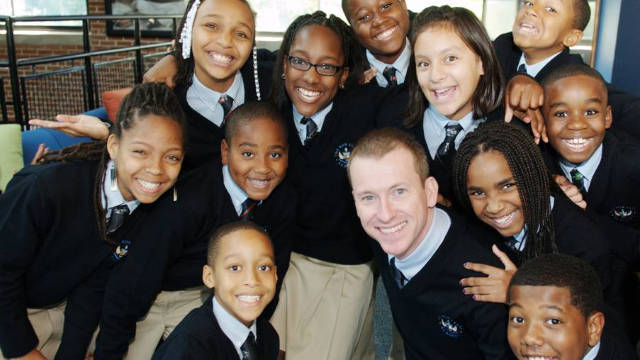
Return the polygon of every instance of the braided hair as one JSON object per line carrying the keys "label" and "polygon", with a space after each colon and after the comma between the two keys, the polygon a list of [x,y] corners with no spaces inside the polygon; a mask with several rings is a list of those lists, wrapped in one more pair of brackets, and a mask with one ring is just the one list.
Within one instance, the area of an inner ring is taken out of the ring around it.
{"label": "braided hair", "polygon": [[[456,33],[463,42],[481,59],[484,73],[481,77],[472,96],[473,114],[473,120],[485,117],[500,105],[503,94],[504,77],[492,43],[483,25],[470,10],[460,7],[446,6],[433,6],[426,8],[414,18],[409,35],[412,48],[414,49],[418,36],[428,29],[435,27],[443,27]],[[422,122],[424,112],[428,105],[425,95],[422,91],[417,79],[415,57],[411,56],[406,82],[409,90],[409,97],[408,116],[405,122],[406,127],[412,127]]]}
{"label": "braided hair", "polygon": [[[116,120],[110,130],[110,136],[121,139],[123,131],[130,129],[144,116],[151,114],[168,118],[174,120],[180,127],[182,133],[183,145],[186,140],[186,122],[184,113],[178,100],[171,89],[161,83],[145,83],[136,86],[123,100],[118,112]],[[82,143],[61,149],[61,150],[45,154],[37,163],[42,164],[53,162],[63,162],[89,160],[99,162],[98,169],[94,182],[93,201],[95,215],[99,233],[107,242],[112,243],[106,234],[105,209],[109,207],[107,203],[103,208],[102,199],[102,190],[107,164],[110,159],[105,141],[93,141],[95,142]]]}
{"label": "braided hair", "polygon": [[289,54],[290,49],[298,33],[304,28],[311,25],[317,25],[327,27],[337,34],[341,42],[342,51],[344,58],[343,68],[349,68],[349,75],[344,85],[347,89],[357,85],[360,76],[368,66],[365,65],[366,61],[364,53],[353,32],[352,28],[339,18],[334,15],[328,15],[321,11],[316,12],[299,16],[289,25],[283,37],[274,68],[270,100],[281,109],[288,100],[288,96],[285,89],[283,77],[285,56]]}
{"label": "braided hair", "polygon": [[483,123],[473,132],[467,135],[461,144],[455,157],[453,173],[454,189],[459,202],[469,211],[473,213],[467,191],[467,176],[471,161],[479,154],[491,151],[496,151],[502,154],[507,162],[516,184],[522,207],[526,229],[526,243],[522,252],[523,260],[534,258],[542,254],[558,252],[554,241],[554,228],[551,216],[550,200],[551,190],[551,179],[544,162],[540,150],[535,144],[532,137],[522,129],[511,124],[496,121]]}
{"label": "braided hair", "polygon": [[[181,42],[181,35],[187,19],[187,15],[194,4],[195,0],[189,0],[185,9],[185,12],[182,18],[176,33],[175,42],[175,49],[174,54],[177,61],[177,72],[174,76],[174,84],[184,84],[187,86],[191,85],[194,72],[195,61],[193,55],[186,59],[181,56],[183,45]],[[243,3],[248,7],[255,19],[255,13],[252,9],[251,6],[247,0],[237,0]],[[257,61],[257,59],[252,59],[251,55],[247,61]],[[200,0],[200,7],[202,3],[207,0]],[[255,28],[254,30],[254,45],[255,43]],[[193,34],[191,34],[191,39],[193,38]],[[257,77],[257,74],[253,75]]]}

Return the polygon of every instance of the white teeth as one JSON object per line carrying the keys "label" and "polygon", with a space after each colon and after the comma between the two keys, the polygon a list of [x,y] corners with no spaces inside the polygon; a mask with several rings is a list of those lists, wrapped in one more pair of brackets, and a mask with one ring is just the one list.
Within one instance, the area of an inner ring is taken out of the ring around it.
{"label": "white teeth", "polygon": [[233,58],[230,56],[228,56],[221,54],[213,52],[209,54],[212,57],[214,61],[224,63],[229,63],[231,62]]}
{"label": "white teeth", "polygon": [[261,297],[262,296],[256,295],[238,295],[237,297],[241,302],[248,303],[255,303],[259,301]]}
{"label": "white teeth", "polygon": [[395,32],[396,28],[397,27],[393,27],[393,28],[387,30],[375,36],[375,39],[378,40],[384,40],[388,38]]}
{"label": "white teeth", "polygon": [[158,189],[160,187],[160,183],[151,182],[140,179],[137,179],[137,182],[141,185],[144,190],[149,191],[154,191]]}
{"label": "white teeth", "polygon": [[391,228],[387,228],[379,227],[380,231],[385,234],[389,234],[394,233],[398,231],[404,227],[407,223],[406,221],[403,222]]}
{"label": "white teeth", "polygon": [[516,212],[511,212],[511,213],[505,216],[497,218],[492,218],[493,221],[500,227],[504,227],[510,224],[514,217],[515,213]]}
{"label": "white teeth", "polygon": [[447,87],[447,88],[431,90],[435,93],[436,98],[437,97],[441,97],[447,95],[452,92],[452,90],[456,87]]}
{"label": "white teeth", "polygon": [[533,33],[537,31],[537,29],[534,25],[527,23],[520,23],[519,28],[520,32]]}
{"label": "white teeth", "polygon": [[575,151],[579,151],[583,150],[586,146],[586,145],[592,141],[592,139],[577,138],[573,138],[571,139],[565,139],[563,140],[566,145],[570,148]]}
{"label": "white teeth", "polygon": [[554,357],[548,356],[527,356],[524,358],[531,360],[549,360],[554,359]]}
{"label": "white teeth", "polygon": [[321,92],[317,91],[310,90],[302,88],[296,88],[296,89],[301,96],[302,100],[306,102],[314,102],[320,96]]}
{"label": "white teeth", "polygon": [[249,180],[255,188],[256,187],[260,187],[260,188],[268,186],[269,180],[251,179],[249,179]]}

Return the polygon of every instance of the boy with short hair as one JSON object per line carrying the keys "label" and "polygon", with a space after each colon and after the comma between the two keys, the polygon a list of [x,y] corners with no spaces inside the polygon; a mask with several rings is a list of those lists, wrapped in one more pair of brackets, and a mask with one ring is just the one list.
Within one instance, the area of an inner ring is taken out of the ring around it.
{"label": "boy with short hair", "polygon": [[508,338],[513,353],[520,359],[528,359],[538,357],[569,360],[618,359],[636,359],[630,346],[623,341],[623,336],[616,336],[610,333],[608,327],[603,331],[605,323],[602,293],[597,274],[585,261],[571,256],[560,254],[549,254],[537,257],[522,265],[511,279],[508,292],[509,315]]}
{"label": "boy with short hair", "polygon": [[[579,43],[582,38],[584,30],[589,22],[591,11],[587,0],[532,0],[524,2],[514,21],[512,32],[500,35],[494,41],[494,47],[509,85],[505,94],[506,99],[512,106],[536,109],[541,105],[541,89],[535,82],[541,83],[553,70],[563,66],[585,64],[579,54],[571,54],[569,48]],[[640,98],[619,90],[607,83],[607,90],[616,120],[614,128],[623,131],[636,138],[640,138],[640,127],[635,119],[640,108]],[[520,106],[515,105],[519,102]]]}
{"label": "boy with short hair", "polygon": [[176,328],[155,353],[153,359],[209,359],[274,360],[278,357],[279,342],[277,334],[268,321],[258,317],[274,296],[277,276],[273,247],[267,234],[260,226],[248,221],[239,221],[222,226],[212,236],[207,249],[207,264],[203,266],[202,279],[207,288],[214,289],[214,294],[199,308],[192,310]]}

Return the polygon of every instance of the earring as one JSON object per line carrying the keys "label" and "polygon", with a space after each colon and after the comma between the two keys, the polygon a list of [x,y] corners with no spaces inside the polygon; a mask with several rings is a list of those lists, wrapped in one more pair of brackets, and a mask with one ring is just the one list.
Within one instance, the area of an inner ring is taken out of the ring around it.
{"label": "earring", "polygon": [[344,83],[341,83],[339,86],[340,89],[344,89],[345,88]]}
{"label": "earring", "polygon": [[110,169],[110,190],[112,191],[116,191],[117,189],[117,175],[116,171],[115,166]]}
{"label": "earring", "polygon": [[285,73],[284,75],[284,72],[283,72],[280,77],[283,81],[284,80],[286,79]]}
{"label": "earring", "polygon": [[177,202],[178,199],[177,190],[175,186],[173,188],[173,202]]}

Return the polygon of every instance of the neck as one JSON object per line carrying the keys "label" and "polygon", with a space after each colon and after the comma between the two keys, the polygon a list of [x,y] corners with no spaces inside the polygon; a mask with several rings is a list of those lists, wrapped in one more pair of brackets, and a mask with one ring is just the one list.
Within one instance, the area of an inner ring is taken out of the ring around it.
{"label": "neck", "polygon": [[527,50],[523,49],[523,52],[527,65],[534,65],[563,50],[565,45],[560,44],[559,45],[551,48],[545,49]]}
{"label": "neck", "polygon": [[217,79],[213,78],[196,67],[194,70],[195,75],[200,83],[201,83],[206,87],[214,91],[221,93],[225,93],[230,88],[234,81],[236,73],[231,74],[230,76],[224,79]]}
{"label": "neck", "polygon": [[372,52],[373,56],[378,60],[388,65],[392,65],[401,55],[406,45],[406,43],[407,39],[405,38],[400,48],[397,52],[390,54],[377,54]]}

